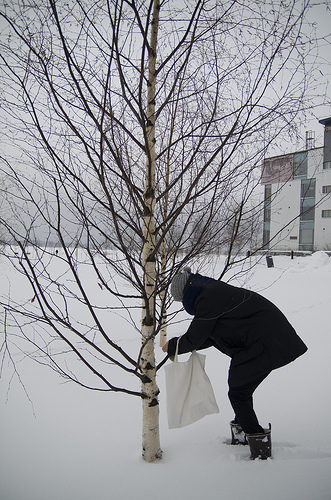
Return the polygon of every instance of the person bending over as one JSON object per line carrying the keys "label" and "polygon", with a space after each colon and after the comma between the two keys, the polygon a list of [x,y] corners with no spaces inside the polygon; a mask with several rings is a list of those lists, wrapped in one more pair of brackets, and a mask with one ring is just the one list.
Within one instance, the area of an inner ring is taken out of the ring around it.
{"label": "person bending over", "polygon": [[[178,352],[180,354],[212,347],[231,357],[228,379],[229,390],[228,396],[235,414],[234,420],[230,422],[232,434],[232,444],[250,444],[251,459],[258,458],[265,459],[271,456],[271,425],[268,430],[261,427],[253,407],[253,393],[262,381],[275,369],[288,364],[306,352],[307,347],[297,334],[282,312],[271,302],[257,293],[243,288],[233,286],[212,278],[192,273],[191,268],[187,267],[174,277],[171,284],[171,293],[175,301],[181,301],[186,312],[194,317],[186,333],[180,338]],[[162,348],[170,357],[174,356],[178,338],[172,338]]]}

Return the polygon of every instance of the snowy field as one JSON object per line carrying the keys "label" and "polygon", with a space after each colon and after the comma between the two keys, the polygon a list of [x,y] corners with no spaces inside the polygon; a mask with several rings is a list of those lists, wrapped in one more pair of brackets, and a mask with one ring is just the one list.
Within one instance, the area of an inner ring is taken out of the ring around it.
{"label": "snowy field", "polygon": [[[292,259],[284,256],[274,256],[275,268],[267,268],[264,258],[246,277],[233,282],[259,292],[277,304],[286,315],[309,348],[308,352],[293,363],[272,373],[255,392],[255,407],[262,425],[272,424],[273,459],[265,461],[249,461],[248,447],[234,447],[226,444],[230,437],[229,422],[233,415],[227,396],[227,374],[229,359],[215,350],[207,350],[206,370],[213,384],[220,412],[183,429],[168,430],[166,417],[164,369],[159,372],[161,422],[160,426],[163,460],[153,464],[144,463],[140,457],[141,435],[141,406],[139,398],[121,394],[95,393],[63,381],[49,369],[26,359],[19,364],[20,373],[33,407],[16,378],[9,387],[8,374],[4,373],[0,385],[0,500],[152,500],[205,500],[331,500],[331,333],[330,329],[331,301],[331,259],[325,253],[319,252],[311,256]],[[2,282],[14,282],[15,277],[0,257]],[[170,330],[169,337],[181,333],[178,325]],[[161,349],[157,347],[158,361],[163,358]]]}

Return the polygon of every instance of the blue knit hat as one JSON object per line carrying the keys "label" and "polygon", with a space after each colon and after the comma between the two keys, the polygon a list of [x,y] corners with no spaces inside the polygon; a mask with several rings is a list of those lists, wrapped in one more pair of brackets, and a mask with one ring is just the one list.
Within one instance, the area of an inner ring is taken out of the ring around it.
{"label": "blue knit hat", "polygon": [[182,301],[183,299],[184,289],[187,282],[191,274],[191,270],[189,267],[185,267],[183,271],[175,276],[172,281],[170,290],[173,297],[174,301]]}

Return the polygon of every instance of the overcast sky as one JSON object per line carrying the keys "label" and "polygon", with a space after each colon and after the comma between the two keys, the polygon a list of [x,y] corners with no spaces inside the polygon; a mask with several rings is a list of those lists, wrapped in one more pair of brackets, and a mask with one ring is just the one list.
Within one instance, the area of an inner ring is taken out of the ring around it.
{"label": "overcast sky", "polygon": [[303,145],[305,140],[305,130],[315,130],[316,147],[323,145],[323,141],[324,127],[318,123],[318,119],[331,117],[331,0],[327,0],[328,6],[326,5],[314,6],[311,10],[309,16],[309,20],[316,23],[317,29],[317,35],[320,39],[319,44],[320,48],[319,53],[321,60],[319,67],[321,90],[325,92],[325,95],[328,105],[321,105],[321,100],[316,98],[316,103],[319,104],[314,111],[316,118],[311,114],[308,117],[307,122],[303,124],[302,130],[303,136]]}
{"label": "overcast sky", "polygon": [[[308,18],[311,23],[315,23],[319,40],[319,48],[318,77],[316,84],[318,85],[318,89],[311,89],[310,98],[316,105],[314,111],[307,113],[306,119],[301,125],[301,137],[297,144],[287,144],[283,153],[303,149],[305,148],[305,134],[307,130],[311,130],[315,131],[315,143],[316,147],[323,146],[324,127],[317,121],[321,119],[331,117],[331,0],[321,0],[324,4],[311,7]],[[0,30],[4,22],[0,17]],[[317,93],[321,96],[316,98]],[[324,99],[321,97],[324,93]]]}

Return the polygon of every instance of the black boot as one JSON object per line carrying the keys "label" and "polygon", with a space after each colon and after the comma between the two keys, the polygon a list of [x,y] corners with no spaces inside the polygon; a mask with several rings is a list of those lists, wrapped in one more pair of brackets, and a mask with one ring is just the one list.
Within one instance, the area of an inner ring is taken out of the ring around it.
{"label": "black boot", "polygon": [[246,440],[246,435],[243,430],[241,426],[234,420],[233,419],[230,423],[232,440],[231,441],[231,445],[248,445],[247,438]]}
{"label": "black boot", "polygon": [[264,429],[264,433],[254,434],[246,434],[247,438],[250,449],[251,455],[250,460],[254,460],[257,458],[264,460],[271,457],[271,425],[269,422],[269,429]]}

